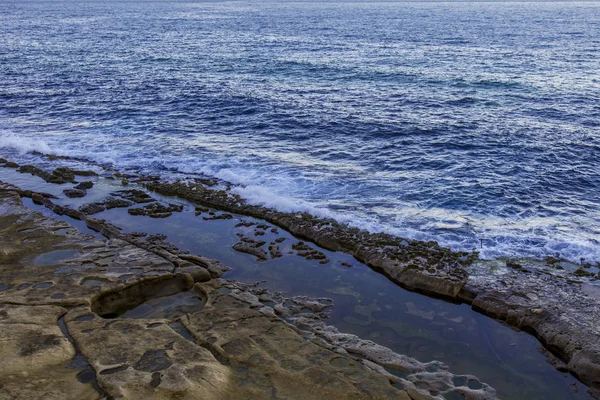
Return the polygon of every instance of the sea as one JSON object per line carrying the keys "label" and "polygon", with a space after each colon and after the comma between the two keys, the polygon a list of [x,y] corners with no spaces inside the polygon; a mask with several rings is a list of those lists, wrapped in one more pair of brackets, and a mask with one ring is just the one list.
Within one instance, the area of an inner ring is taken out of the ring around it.
{"label": "sea", "polygon": [[509,257],[541,259],[551,256],[575,262],[600,262],[600,2],[418,2],[278,1],[54,1],[0,0],[0,156],[19,162],[37,162],[34,152],[81,157],[121,169],[132,168],[170,178],[201,173],[229,181],[247,201],[287,211],[306,211],[373,231],[386,232],[409,238],[434,241],[456,250],[477,250],[484,259]]}

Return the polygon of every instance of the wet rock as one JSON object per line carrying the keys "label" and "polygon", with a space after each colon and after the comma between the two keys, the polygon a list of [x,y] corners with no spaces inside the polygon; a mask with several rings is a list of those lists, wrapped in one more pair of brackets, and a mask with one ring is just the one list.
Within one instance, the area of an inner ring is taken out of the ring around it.
{"label": "wet rock", "polygon": [[248,221],[243,220],[237,224],[236,225],[235,227],[250,227],[256,225],[256,223]]}
{"label": "wet rock", "polygon": [[277,258],[282,257],[282,254],[277,243],[273,242],[272,241],[269,245],[268,249],[271,256],[271,258]]}
{"label": "wet rock", "polygon": [[120,286],[104,292],[98,297],[94,299],[91,307],[92,311],[101,316],[108,318],[118,315],[127,310],[134,308],[152,298],[168,296],[177,293],[190,290],[193,286],[194,282],[192,278],[186,274],[177,274],[173,275],[164,275],[151,278],[147,278],[124,287]]}
{"label": "wet rock", "polygon": [[213,215],[210,217],[203,217],[204,220],[226,220],[231,219],[234,217],[230,214],[226,213],[221,213],[223,214]]}
{"label": "wet rock", "polygon": [[95,172],[91,170],[79,170],[69,169],[69,172],[75,175],[80,176],[87,176],[85,177],[93,176],[97,176],[99,175]]}
{"label": "wet rock", "polygon": [[594,275],[593,273],[585,270],[584,268],[580,267],[573,273],[575,276],[582,277],[590,277]]}
{"label": "wet rock", "polygon": [[127,211],[131,215],[137,215],[148,216],[152,218],[164,218],[172,215],[173,212],[181,212],[184,207],[180,205],[172,204],[165,205],[155,202],[156,203],[151,203],[144,206],[143,207],[131,208]]}
{"label": "wet rock", "polygon": [[25,165],[20,167],[18,171],[22,173],[29,173],[33,175],[37,176],[43,179],[47,182],[56,184],[75,183],[75,175],[87,176],[98,175],[92,171],[79,171],[64,167],[60,167],[55,169],[50,173],[32,165]]}
{"label": "wet rock", "polygon": [[[503,271],[502,280],[491,274],[477,275],[472,264],[477,257],[476,253],[453,252],[440,247],[434,242],[413,241],[382,234],[373,234],[339,224],[334,221],[318,219],[302,213],[282,213],[272,210],[245,204],[240,197],[223,190],[210,190],[203,187],[183,184],[165,184],[154,182],[146,186],[163,194],[176,195],[213,207],[265,219],[272,223],[284,227],[297,236],[307,238],[328,249],[347,252],[401,285],[410,289],[472,304],[474,308],[516,327],[532,332],[550,349],[568,363],[570,369],[586,383],[596,385],[593,371],[597,364],[595,357],[599,352],[595,343],[599,342],[593,319],[597,314],[598,304],[592,299],[574,291],[575,285],[551,276],[540,276],[536,274],[526,274],[514,269],[507,273]],[[492,296],[486,295],[495,291],[503,294]],[[522,293],[535,293],[537,297],[527,296]],[[39,198],[47,204],[47,199]]]}
{"label": "wet rock", "polygon": [[173,363],[168,356],[164,350],[147,350],[141,358],[134,366],[136,370],[148,372],[153,372],[163,370],[169,368]]}
{"label": "wet rock", "polygon": [[92,215],[106,210],[106,206],[102,203],[90,203],[78,208],[80,209],[78,210],[87,215]]}
{"label": "wet rock", "polygon": [[242,240],[236,243],[232,246],[234,250],[245,253],[253,255],[259,260],[263,261],[268,259],[267,252],[260,247],[266,242],[253,240],[254,239],[244,237]]}
{"label": "wet rock", "polygon": [[[348,357],[342,367],[331,361],[342,357],[338,354],[304,339],[292,328],[273,316],[269,317],[258,311],[250,309],[243,300],[239,300],[232,296],[212,291],[209,296],[214,299],[212,304],[206,306],[202,313],[191,314],[188,318],[181,319],[185,326],[195,337],[234,370],[239,370],[243,379],[237,382],[240,391],[246,390],[248,383],[260,379],[265,387],[272,388],[279,396],[287,398],[297,398],[300,392],[305,399],[329,397],[334,398],[397,398],[403,392],[390,385],[387,378],[368,369],[358,362]],[[258,299],[254,296],[248,296],[247,301],[254,304]],[[205,287],[209,293],[212,287]],[[242,292],[238,292],[238,296],[243,297]]]}
{"label": "wet rock", "polygon": [[58,319],[66,312],[65,308],[44,305],[36,306],[0,304],[0,357],[8,362],[0,363],[0,399],[30,399],[34,398],[57,399],[69,398],[88,399],[100,399],[101,395],[91,385],[79,382],[76,377],[79,371],[70,367],[71,360],[76,356],[76,350],[58,326]]}
{"label": "wet rock", "polygon": [[106,209],[121,208],[125,208],[130,206],[134,204],[133,202],[122,199],[112,197],[108,196],[103,202],[104,205]]}
{"label": "wet rock", "polygon": [[139,176],[135,174],[122,173],[117,171],[117,172],[114,173],[114,177],[119,178],[131,179],[136,178]]}
{"label": "wet rock", "polygon": [[206,282],[212,279],[210,272],[206,268],[196,265],[192,266],[187,266],[178,268],[178,272],[184,273],[190,275],[194,282]]}
{"label": "wet rock", "polygon": [[329,262],[325,254],[309,246],[303,242],[300,241],[291,246],[293,249],[297,251],[297,255],[303,257],[307,260],[318,260],[320,264],[325,264]]}
{"label": "wet rock", "polygon": [[92,215],[96,214],[105,210],[109,210],[115,208],[124,208],[133,205],[133,202],[109,196],[100,202],[90,203],[79,207],[79,211],[80,211],[86,215]]}
{"label": "wet rock", "polygon": [[[254,311],[240,306],[239,301],[251,307],[258,301],[263,298],[278,302],[273,308],[265,307],[257,311],[265,317],[280,316],[300,330],[309,342],[329,351],[330,357],[322,358],[330,366],[339,370],[338,374],[351,371],[359,364],[384,377],[389,381],[407,390],[394,394],[394,398],[413,399],[407,394],[411,392],[414,398],[445,398],[446,394],[459,390],[471,399],[496,399],[495,390],[472,375],[467,377],[477,383],[477,388],[458,387],[452,380],[457,377],[448,371],[448,367],[439,362],[422,363],[409,357],[395,353],[389,349],[353,335],[341,333],[334,327],[326,325],[327,311],[333,303],[331,299],[314,299],[304,296],[285,298],[278,294],[274,294],[256,286],[221,279],[217,282],[213,281],[205,286],[214,305],[214,312],[208,304],[204,311],[204,317],[210,319],[211,314],[219,312],[221,324],[216,325],[208,321],[199,321],[200,315],[190,316],[189,322],[185,321],[187,327],[197,337],[203,338],[210,337],[210,342],[233,366],[248,359],[257,358],[257,353],[263,345],[270,345],[270,340],[281,341],[282,339],[277,333],[269,335],[263,340],[256,341],[256,336],[251,336],[256,342],[236,337],[243,336],[245,327],[254,323],[249,313]],[[210,287],[217,284],[221,287],[230,290],[229,294],[210,292]],[[393,369],[402,373],[403,378],[389,373],[384,368]],[[295,365],[295,370],[302,371],[301,363]],[[258,358],[269,363],[269,358]],[[302,354],[302,351],[296,350],[292,353]]]}
{"label": "wet rock", "polygon": [[112,196],[120,197],[135,203],[139,204],[152,202],[157,201],[145,192],[141,190],[135,189],[130,189],[128,190],[121,190],[111,193]]}
{"label": "wet rock", "polygon": [[[93,396],[73,394],[73,398],[100,398],[104,397],[153,398],[158,391],[167,398],[195,397],[238,399],[261,398],[265,388],[274,388],[280,396],[294,398],[301,392],[303,399],[321,399],[324,394],[333,398],[394,398],[407,393],[390,385],[389,378],[365,366],[361,361],[334,351],[325,342],[307,341],[298,331],[282,321],[260,299],[284,300],[253,285],[255,295],[242,286],[232,288],[230,295],[218,292],[218,283],[212,280],[203,284],[195,283],[194,273],[206,280],[206,271],[211,275],[219,263],[177,251],[176,247],[165,243],[165,235],[128,235],[106,222],[83,215],[85,223],[103,232],[110,240],[100,241],[75,231],[69,235],[53,235],[52,231],[65,229],[69,225],[42,216],[22,206],[17,195],[0,191],[0,222],[2,243],[0,280],[10,287],[0,294],[5,301],[25,303],[51,302],[68,305],[70,310],[64,318],[67,330],[81,352],[98,373],[95,377],[106,394],[93,392]],[[181,317],[168,314],[166,318],[181,318],[167,323],[140,319],[104,319],[151,300],[177,294],[196,287],[210,303]],[[70,341],[49,330],[35,335],[36,342],[21,340],[18,350],[25,357],[53,354]],[[64,398],[65,391],[78,389],[72,382],[93,381],[93,374],[84,380],[83,372],[75,371],[70,375],[61,375],[56,380],[59,384],[32,381],[35,392],[29,392],[29,398],[43,390],[47,398]],[[294,298],[291,310],[282,305],[293,319],[301,314],[305,320],[324,314],[332,301]],[[75,253],[30,268],[27,261],[33,252],[55,252],[58,245],[80,249]],[[44,225],[43,236],[36,232],[34,241],[22,248],[23,235],[34,235],[24,227],[29,223]],[[188,265],[180,267],[182,273],[172,273],[173,267],[165,264],[165,260],[178,263],[187,259]],[[6,230],[5,217],[17,213],[20,222]],[[16,351],[0,346],[3,359],[13,359]],[[15,289],[25,283],[19,276],[10,277],[13,271],[23,272],[29,285],[21,290]],[[52,373],[62,370],[51,362],[52,371],[44,371],[44,377],[53,377]],[[266,243],[244,237],[244,243],[262,246]],[[40,318],[49,318],[50,312],[33,311]],[[34,289],[35,285],[52,282],[46,289]],[[57,387],[57,396],[47,395],[50,387]],[[119,277],[128,272],[132,276],[123,283]],[[184,328],[172,328],[174,322],[180,322]],[[80,383],[87,391],[92,385]],[[45,204],[52,205],[50,200],[44,198]],[[23,398],[19,391],[14,398]],[[79,271],[71,280],[73,270]],[[209,264],[206,270],[200,264]],[[55,324],[57,316],[50,318]]]}
{"label": "wet rock", "polygon": [[22,165],[18,170],[18,172],[23,173],[28,173],[32,175],[37,176],[45,180],[46,181],[48,181],[51,175],[51,174],[47,172],[42,170],[39,168],[32,165]]}
{"label": "wet rock", "polygon": [[209,209],[205,207],[199,206],[195,206],[195,216],[199,216],[200,214],[204,212],[205,213],[209,212]]}
{"label": "wet rock", "polygon": [[84,190],[91,189],[93,186],[94,185],[92,181],[82,181],[84,182],[80,182],[78,185],[74,186],[74,189]]}
{"label": "wet rock", "polygon": [[218,185],[218,180],[214,178],[195,178],[194,180],[197,182],[209,187]]}
{"label": "wet rock", "polygon": [[72,198],[78,198],[83,197],[88,193],[84,190],[74,189],[67,189],[63,190],[63,192],[67,197]]}
{"label": "wet rock", "polygon": [[160,176],[156,175],[141,175],[137,177],[137,182],[141,182],[156,181],[160,180]]}
{"label": "wet rock", "polygon": [[[569,287],[555,283],[552,287],[541,282],[545,280],[551,281],[556,278],[549,276],[538,277],[514,278],[519,280],[522,291],[516,291],[510,288],[498,289],[478,294],[471,305],[474,309],[517,328],[531,333],[535,336],[560,359],[566,362],[569,369],[580,379],[593,387],[600,387],[600,334],[587,328],[589,313],[584,310],[598,307],[597,301],[582,295],[579,290],[568,291]],[[569,314],[559,311],[562,309],[570,310]],[[548,289],[548,294],[544,293]]]}

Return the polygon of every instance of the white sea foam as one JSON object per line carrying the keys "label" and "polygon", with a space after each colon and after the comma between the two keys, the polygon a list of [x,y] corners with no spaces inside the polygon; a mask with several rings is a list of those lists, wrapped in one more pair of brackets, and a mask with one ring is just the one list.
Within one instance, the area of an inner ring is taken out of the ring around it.
{"label": "white sea foam", "polygon": [[[374,232],[383,232],[412,239],[437,241],[440,245],[461,251],[479,250],[481,258],[490,259],[501,257],[528,257],[543,258],[549,255],[556,256],[575,262],[583,258],[589,261],[600,261],[600,243],[593,239],[595,233],[584,233],[569,220],[531,218],[527,219],[513,220],[490,215],[469,214],[465,211],[447,210],[442,208],[428,209],[408,204],[403,207],[386,209],[384,215],[356,206],[351,210],[337,211],[329,207],[327,182],[310,182],[311,188],[306,187],[304,181],[294,178],[281,167],[245,166],[232,160],[225,161],[221,158],[200,159],[147,156],[135,150],[135,143],[115,143],[107,137],[79,137],[77,141],[54,140],[50,146],[45,140],[0,131],[0,149],[5,149],[14,154],[30,159],[33,151],[49,154],[83,157],[98,162],[111,163],[118,168],[137,166],[158,173],[173,169],[183,174],[200,173],[217,177],[237,185],[232,190],[252,204],[270,207],[285,212],[306,212],[322,218],[332,218],[342,223]],[[360,204],[360,199],[348,198],[347,203]]]}
{"label": "white sea foam", "polygon": [[[591,239],[582,238],[568,231],[556,229],[556,226],[566,225],[569,221],[547,220],[544,229],[538,229],[536,234],[532,232],[531,226],[540,224],[537,218],[526,220],[513,220],[492,216],[475,215],[434,209],[430,214],[436,216],[437,221],[419,226],[414,220],[406,221],[402,224],[392,223],[387,224],[362,215],[358,212],[347,212],[342,214],[331,210],[324,206],[318,207],[308,202],[280,194],[262,186],[249,185],[244,187],[238,187],[232,190],[252,204],[266,206],[285,212],[307,212],[318,217],[332,218],[340,222],[374,232],[381,232],[424,241],[435,240],[441,245],[455,250],[470,251],[474,249],[480,252],[480,257],[484,259],[492,259],[500,257],[530,257],[542,259],[550,255],[578,263],[582,257],[588,261],[600,261],[600,243]],[[420,218],[427,218],[428,211],[423,211]],[[436,230],[441,227],[445,228],[441,233]],[[403,210],[398,210],[398,214],[402,216]]]}
{"label": "white sea foam", "polygon": [[22,155],[31,152],[36,151],[48,154],[53,152],[49,145],[44,140],[24,137],[11,133],[0,133],[0,148],[13,150]]}

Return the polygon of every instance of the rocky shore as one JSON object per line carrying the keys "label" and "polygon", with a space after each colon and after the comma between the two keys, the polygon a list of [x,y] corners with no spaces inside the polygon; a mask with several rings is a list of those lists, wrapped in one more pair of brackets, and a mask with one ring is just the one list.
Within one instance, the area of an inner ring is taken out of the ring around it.
{"label": "rocky shore", "polygon": [[582,282],[559,274],[550,274],[513,264],[495,273],[477,262],[477,253],[456,252],[440,247],[436,242],[424,242],[400,238],[385,234],[376,234],[339,224],[335,221],[317,218],[305,213],[284,213],[271,209],[247,204],[241,197],[228,190],[214,190],[198,182],[170,182],[151,181],[142,183],[147,189],[166,195],[175,196],[227,211],[263,219],[289,231],[296,236],[313,242],[326,249],[346,252],[405,288],[454,301],[470,304],[476,310],[536,336],[545,347],[567,364],[559,367],[570,372],[593,389],[600,390],[600,298],[583,293],[581,289]]}
{"label": "rocky shore", "polygon": [[335,221],[317,218],[305,213],[284,213],[271,209],[247,204],[242,198],[228,190],[216,190],[197,182],[170,182],[151,181],[143,183],[148,189],[166,195],[175,196],[213,207],[266,220],[289,231],[296,236],[313,242],[326,249],[346,252],[405,288],[454,301],[470,304],[476,310],[536,336],[545,347],[566,364],[558,367],[570,372],[593,389],[600,391],[600,297],[584,293],[581,288],[583,281],[575,279],[577,275],[551,274],[514,264],[495,272],[476,262],[476,253],[455,252],[441,247],[436,242],[423,242],[400,238],[385,234],[376,234],[339,224]]}
{"label": "rocky shore", "polygon": [[[303,213],[286,213],[247,203],[226,183],[209,178],[191,178],[184,181],[167,181],[134,173],[123,175],[113,171],[111,175],[123,180],[123,184],[136,183],[156,193],[188,200],[201,207],[207,207],[261,219],[286,230],[301,239],[312,242],[325,249],[346,252],[405,288],[452,301],[471,305],[473,309],[536,336],[544,346],[561,360],[555,364],[557,369],[570,372],[597,393],[600,389],[600,297],[586,281],[592,273],[583,267],[572,273],[558,269],[548,270],[533,268],[513,262],[491,264],[479,261],[476,253],[455,252],[441,247],[434,242],[422,242],[400,238],[385,234],[376,234]],[[149,206],[134,194],[117,194],[112,198],[76,209],[57,205],[49,194],[36,193],[5,185],[3,192],[28,197],[54,211],[84,221],[87,226],[102,233],[106,237],[157,257],[170,265],[171,271],[158,274],[187,275],[186,282],[194,282],[196,288],[202,287],[202,293],[209,293],[207,286],[215,285],[224,268],[220,263],[176,251],[156,238],[123,234],[119,229],[91,216],[96,212],[121,202],[139,203],[140,214],[161,219],[177,211],[176,205]],[[266,243],[258,238],[241,238],[237,249],[259,257],[277,256],[277,243],[273,242],[265,249]],[[86,303],[93,309],[93,297],[81,297],[69,304],[74,307]],[[306,323],[305,317],[300,323],[314,335],[328,330]],[[0,300],[14,290],[16,282],[2,283],[11,287],[0,292]],[[28,298],[26,303],[67,307],[62,303],[36,302]],[[246,307],[259,307],[252,297],[246,297]],[[380,368],[371,366],[367,371],[390,375]],[[59,174],[41,171],[48,177],[65,175],[62,169]],[[133,289],[137,298],[144,298],[142,289]],[[475,392],[469,396],[490,396],[490,392],[483,393]],[[4,167],[17,168],[16,164],[5,161]],[[420,394],[434,396],[440,391],[434,390]],[[372,357],[360,365],[367,366],[376,359]],[[303,256],[320,257],[307,251]],[[330,335],[329,346],[337,346]],[[280,308],[278,316],[285,316],[286,312]],[[454,390],[451,386],[443,386],[447,392]],[[411,387],[404,382],[402,391]],[[367,397],[381,394],[368,393]],[[29,168],[21,172],[31,172]],[[110,310],[101,313],[110,314]]]}
{"label": "rocky shore", "polygon": [[[94,399],[125,398],[169,399],[184,398],[237,399],[318,399],[329,398],[366,399],[437,399],[454,394],[469,399],[495,399],[495,391],[470,375],[457,380],[440,362],[422,363],[352,335],[343,334],[324,323],[326,309],[331,306],[330,299],[286,298],[258,288],[218,278],[227,268],[217,261],[182,252],[159,236],[121,233],[119,227],[53,203],[49,194],[27,191],[3,182],[0,187],[0,354],[5,361],[0,368],[0,399]],[[82,233],[66,222],[46,217],[22,205],[21,196],[28,196],[59,214],[66,214],[81,220],[108,239],[102,240]]]}

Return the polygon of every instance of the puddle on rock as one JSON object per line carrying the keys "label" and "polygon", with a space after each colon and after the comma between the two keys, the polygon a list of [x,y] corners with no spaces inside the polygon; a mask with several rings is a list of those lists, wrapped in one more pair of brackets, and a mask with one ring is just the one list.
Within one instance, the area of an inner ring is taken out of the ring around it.
{"label": "puddle on rock", "polygon": [[135,276],[134,274],[127,274],[119,276],[119,280],[122,282],[126,282],[129,279]]}
{"label": "puddle on rock", "polygon": [[105,282],[104,280],[92,279],[85,278],[80,284],[82,286],[102,286]]}
{"label": "puddle on rock", "polygon": [[52,282],[43,282],[45,283],[40,283],[33,286],[33,288],[38,289],[45,289],[50,287],[54,285],[54,283]]}
{"label": "puddle on rock", "polygon": [[70,259],[79,254],[80,254],[80,250],[72,249],[64,249],[62,250],[57,250],[45,253],[42,254],[35,258],[34,265],[38,266],[51,265],[57,264],[65,260]]}
{"label": "puddle on rock", "polygon": [[177,333],[187,340],[195,344],[197,344],[196,340],[193,335],[184,325],[181,321],[174,321],[170,323],[169,322],[169,327],[172,329]]}
{"label": "puddle on rock", "polygon": [[151,319],[174,319],[182,316],[186,314],[201,311],[204,306],[204,301],[200,299],[198,294],[194,289],[190,291],[179,293],[173,295],[151,299],[140,305],[117,316],[114,318]]}

